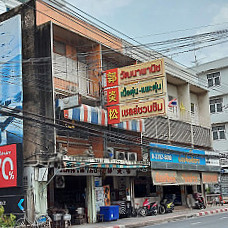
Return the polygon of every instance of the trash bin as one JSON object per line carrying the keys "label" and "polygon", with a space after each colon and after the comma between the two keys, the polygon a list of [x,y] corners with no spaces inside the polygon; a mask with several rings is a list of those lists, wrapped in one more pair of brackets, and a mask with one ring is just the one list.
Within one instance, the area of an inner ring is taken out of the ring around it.
{"label": "trash bin", "polygon": [[112,205],[110,206],[101,206],[100,209],[100,214],[103,214],[104,216],[104,221],[110,221],[119,219],[119,206],[117,205]]}

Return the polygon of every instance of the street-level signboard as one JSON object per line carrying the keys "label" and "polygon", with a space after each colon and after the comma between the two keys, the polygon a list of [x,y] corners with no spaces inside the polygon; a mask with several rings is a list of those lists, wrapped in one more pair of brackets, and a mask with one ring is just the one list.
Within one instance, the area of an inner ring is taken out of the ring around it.
{"label": "street-level signboard", "polygon": [[18,214],[23,213],[24,207],[24,200],[25,196],[21,195],[10,195],[12,196],[7,195],[5,196],[0,196],[0,206],[3,206],[5,211],[5,213],[9,213]]}

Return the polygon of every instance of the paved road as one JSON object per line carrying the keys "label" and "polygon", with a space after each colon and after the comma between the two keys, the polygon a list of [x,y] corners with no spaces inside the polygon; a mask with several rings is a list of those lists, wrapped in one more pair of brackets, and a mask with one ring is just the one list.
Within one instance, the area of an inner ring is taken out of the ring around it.
{"label": "paved road", "polygon": [[171,222],[158,225],[147,226],[143,228],[217,228],[228,228],[228,213],[226,212],[224,213],[213,215],[205,216],[178,221]]}

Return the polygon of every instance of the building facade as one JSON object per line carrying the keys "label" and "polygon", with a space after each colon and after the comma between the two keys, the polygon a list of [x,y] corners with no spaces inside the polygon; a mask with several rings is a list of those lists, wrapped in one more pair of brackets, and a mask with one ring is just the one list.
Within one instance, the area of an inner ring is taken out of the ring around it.
{"label": "building facade", "polygon": [[[203,64],[193,68],[194,71],[196,71],[200,81],[208,86],[209,91],[209,99],[210,97],[209,104],[211,117],[212,131],[213,145],[213,149],[221,155],[221,164],[225,171],[228,163],[226,157],[228,150],[228,133],[227,135],[228,129],[228,98],[227,89],[228,81],[227,76],[228,70],[227,57],[220,59],[210,62]],[[227,173],[221,174],[222,192],[226,196],[228,193],[228,184],[226,174]]]}
{"label": "building facade", "polygon": [[[165,58],[164,103],[164,115],[151,118],[130,120],[117,124],[108,124],[108,112],[106,108],[104,76],[103,72],[110,69],[123,67],[154,60],[162,56],[154,52],[138,49],[125,49],[129,44],[121,39],[88,23],[76,17],[64,6],[49,4],[49,1],[33,0],[0,15],[0,23],[6,23],[16,17],[21,31],[17,37],[21,37],[20,45],[21,59],[17,60],[21,67],[22,91],[19,96],[23,96],[21,109],[9,107],[1,111],[8,115],[12,115],[23,122],[20,126],[23,131],[20,142],[23,146],[23,170],[24,184],[21,188],[20,196],[24,196],[26,200],[25,208],[29,208],[28,213],[29,217],[34,218],[36,212],[45,213],[48,208],[55,208],[55,212],[67,208],[72,215],[73,224],[87,221],[91,223],[96,222],[99,206],[114,204],[122,205],[129,201],[133,207],[137,202],[142,203],[145,197],[154,197],[158,202],[166,194],[178,192],[179,204],[186,205],[187,194],[196,191],[199,187],[204,194],[204,184],[217,182],[218,170],[217,159],[211,152],[211,141],[208,93],[207,89],[199,83],[198,78],[169,59]],[[157,177],[172,175],[178,179],[182,178],[182,182],[161,178]],[[75,210],[83,207],[84,212],[82,217],[77,217]],[[1,195],[7,194],[5,188],[0,191]],[[1,71],[1,78],[4,74],[14,71]],[[169,192],[167,186],[176,186]],[[7,97],[4,106],[10,104]],[[163,161],[163,157],[171,159]],[[123,214],[127,207],[123,206]],[[216,161],[212,165],[209,161]],[[190,184],[193,188],[187,189]],[[16,94],[14,100],[18,100]]]}

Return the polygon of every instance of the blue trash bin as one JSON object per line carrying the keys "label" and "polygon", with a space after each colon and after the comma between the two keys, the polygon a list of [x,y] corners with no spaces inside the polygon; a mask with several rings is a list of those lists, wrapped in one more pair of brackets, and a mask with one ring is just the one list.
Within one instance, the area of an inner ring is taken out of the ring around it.
{"label": "blue trash bin", "polygon": [[104,221],[111,221],[119,219],[119,206],[117,205],[112,205],[110,206],[101,206],[100,209],[100,214],[103,214],[104,216]]}

